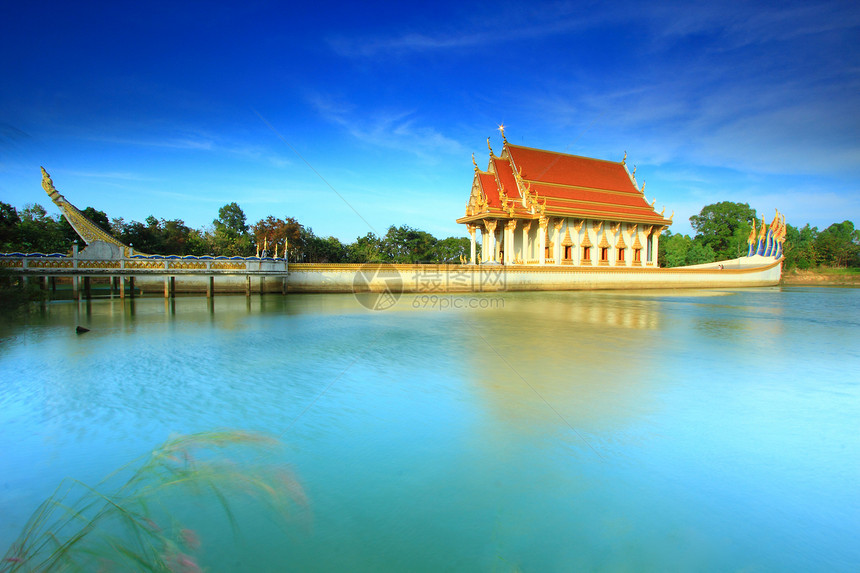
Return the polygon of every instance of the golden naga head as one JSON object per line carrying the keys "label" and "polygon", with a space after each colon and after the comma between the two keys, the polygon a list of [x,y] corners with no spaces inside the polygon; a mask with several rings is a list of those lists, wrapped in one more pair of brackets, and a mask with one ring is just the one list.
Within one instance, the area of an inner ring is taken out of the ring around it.
{"label": "golden naga head", "polygon": [[51,178],[45,169],[41,166],[42,176],[42,187],[55,203],[58,199],[62,199],[62,197],[59,193],[54,186]]}

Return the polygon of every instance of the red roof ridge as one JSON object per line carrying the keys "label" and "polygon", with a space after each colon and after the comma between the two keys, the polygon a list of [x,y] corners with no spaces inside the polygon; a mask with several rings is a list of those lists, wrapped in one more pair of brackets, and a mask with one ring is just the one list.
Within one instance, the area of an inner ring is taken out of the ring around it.
{"label": "red roof ridge", "polygon": [[611,160],[589,157],[555,151],[536,148],[521,145],[509,144],[506,146],[510,147],[543,153],[570,157],[592,161],[606,162],[615,165],[625,165],[625,162],[621,161],[616,162]]}

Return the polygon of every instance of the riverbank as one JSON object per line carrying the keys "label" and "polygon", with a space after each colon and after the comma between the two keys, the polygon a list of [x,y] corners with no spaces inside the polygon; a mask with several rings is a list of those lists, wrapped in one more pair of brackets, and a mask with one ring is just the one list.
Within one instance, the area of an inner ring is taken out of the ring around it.
{"label": "riverbank", "polygon": [[795,269],[783,273],[780,284],[788,286],[849,286],[860,287],[860,270],[856,269],[838,269],[821,268],[808,270]]}

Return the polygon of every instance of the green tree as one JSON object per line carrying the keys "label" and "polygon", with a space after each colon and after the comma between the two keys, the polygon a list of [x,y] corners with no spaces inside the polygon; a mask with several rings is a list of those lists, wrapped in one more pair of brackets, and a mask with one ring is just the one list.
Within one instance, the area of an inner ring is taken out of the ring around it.
{"label": "green tree", "polygon": [[434,250],[434,262],[447,263],[459,263],[462,257],[467,259],[470,257],[471,245],[471,240],[467,237],[450,237],[437,241]]}
{"label": "green tree", "polygon": [[347,261],[351,263],[358,263],[381,262],[381,240],[373,233],[367,233],[364,237],[357,237],[356,241],[347,246]]}
{"label": "green tree", "polygon": [[659,262],[660,266],[668,268],[682,266],[686,264],[687,254],[690,248],[692,241],[689,236],[681,234],[673,234],[667,231],[658,246],[662,256]]}
{"label": "green tree", "polygon": [[246,221],[246,217],[240,206],[236,202],[232,202],[219,209],[218,218],[213,221],[216,231],[221,232],[226,236],[232,238],[238,238],[247,233],[249,229]]}
{"label": "green tree", "polygon": [[251,228],[251,232],[254,238],[256,247],[261,248],[267,244],[269,254],[274,254],[275,245],[283,246],[286,240],[290,255],[294,258],[301,250],[302,227],[295,218],[288,217],[284,219],[280,219],[270,215],[254,224]]}
{"label": "green tree", "polygon": [[339,239],[331,236],[327,238],[317,237],[313,232],[311,228],[302,227],[302,236],[301,241],[303,249],[303,262],[324,263],[341,263],[347,261],[349,253],[347,246],[343,245]]}
{"label": "green tree", "polygon": [[831,266],[843,267],[860,265],[860,233],[854,227],[851,221],[846,220],[841,223],[834,223],[818,234],[814,242],[815,247],[820,263]]}
{"label": "green tree", "polygon": [[700,264],[713,262],[717,259],[711,246],[682,234],[672,234],[668,231],[658,245],[660,251],[659,266],[667,268]]}
{"label": "green tree", "polygon": [[10,251],[16,248],[19,230],[18,228],[20,224],[21,220],[15,207],[4,202],[0,202],[0,251]]}
{"label": "green tree", "polygon": [[688,251],[686,256],[685,265],[694,265],[708,263],[716,261],[716,256],[711,246],[703,244],[699,241],[693,240]]}
{"label": "green tree", "polygon": [[218,218],[213,221],[214,228],[213,249],[217,255],[234,256],[249,256],[254,254],[255,246],[249,231],[244,212],[237,203],[232,202],[219,209]]}
{"label": "green tree", "polygon": [[703,246],[710,246],[718,260],[735,258],[746,255],[748,248],[747,240],[751,229],[752,221],[756,219],[756,212],[746,203],[739,203],[725,201],[705,206],[698,215],[690,216],[690,222],[696,233],[695,239],[699,240]]}
{"label": "green tree", "polygon": [[90,220],[106,232],[111,233],[112,229],[110,221],[105,212],[96,209],[92,207],[87,207],[81,212]]}
{"label": "green tree", "polygon": [[49,215],[45,209],[39,204],[28,204],[20,213],[20,222],[18,226],[17,247],[24,252],[36,252],[49,253],[58,252],[65,253],[69,251],[73,242],[78,241],[78,236],[61,215],[54,217]]}
{"label": "green tree", "polygon": [[794,268],[807,269],[814,267],[817,263],[817,257],[815,247],[815,241],[818,234],[818,229],[807,224],[800,229],[786,223],[786,239],[783,248],[783,254],[785,258],[785,269],[790,270]]}
{"label": "green tree", "polygon": [[382,239],[381,252],[384,260],[395,263],[408,263],[431,262],[435,259],[434,248],[437,240],[430,234],[404,225],[400,227],[391,226],[386,234]]}

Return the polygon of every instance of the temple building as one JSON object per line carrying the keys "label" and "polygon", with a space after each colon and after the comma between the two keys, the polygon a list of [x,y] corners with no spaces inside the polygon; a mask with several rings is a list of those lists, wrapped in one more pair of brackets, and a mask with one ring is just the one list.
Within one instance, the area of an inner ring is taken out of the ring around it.
{"label": "temple building", "polygon": [[481,231],[481,263],[500,263],[510,265],[545,265],[657,267],[658,235],[672,223],[672,218],[654,210],[655,199],[649,204],[644,195],[644,182],[640,187],[626,165],[626,154],[620,163],[512,145],[505,139],[504,128],[499,127],[504,143],[500,156],[495,155],[488,140],[490,155],[487,170],[481,170],[473,158],[475,173],[465,216],[456,221],[466,225],[471,237],[471,263],[476,264],[476,231]]}

